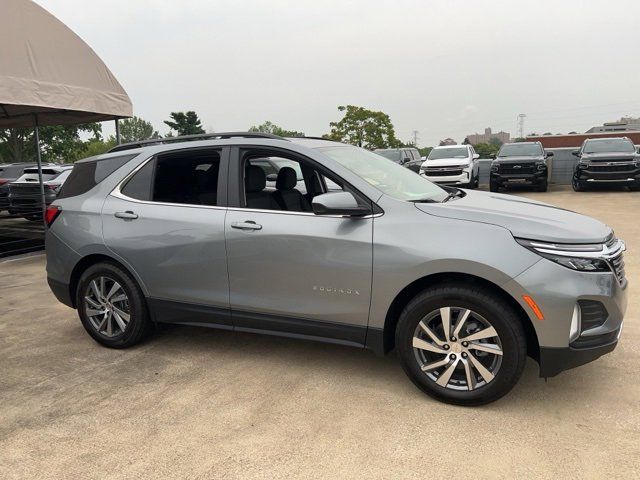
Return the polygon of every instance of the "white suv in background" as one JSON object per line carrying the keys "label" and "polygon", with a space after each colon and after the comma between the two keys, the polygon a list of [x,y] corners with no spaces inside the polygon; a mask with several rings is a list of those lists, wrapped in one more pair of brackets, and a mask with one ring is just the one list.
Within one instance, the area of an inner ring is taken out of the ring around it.
{"label": "white suv in background", "polygon": [[435,147],[429,154],[420,169],[420,175],[424,176],[430,181],[442,184],[446,184],[459,185],[465,188],[477,188],[479,181],[479,164],[478,160],[479,156],[474,150],[472,145],[454,145],[452,146],[443,146]]}

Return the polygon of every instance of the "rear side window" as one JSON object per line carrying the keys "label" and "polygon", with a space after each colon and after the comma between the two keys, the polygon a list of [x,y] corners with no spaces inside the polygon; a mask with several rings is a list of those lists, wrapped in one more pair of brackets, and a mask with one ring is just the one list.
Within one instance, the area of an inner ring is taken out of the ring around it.
{"label": "rear side window", "polygon": [[138,154],[130,154],[99,160],[86,162],[82,162],[75,164],[73,170],[64,184],[57,198],[65,198],[84,194],[100,183],[112,173],[137,155]]}
{"label": "rear side window", "polygon": [[217,206],[218,176],[220,164],[220,151],[207,149],[184,151],[160,156],[144,165],[124,186],[120,192],[124,195],[134,199],[167,203]]}

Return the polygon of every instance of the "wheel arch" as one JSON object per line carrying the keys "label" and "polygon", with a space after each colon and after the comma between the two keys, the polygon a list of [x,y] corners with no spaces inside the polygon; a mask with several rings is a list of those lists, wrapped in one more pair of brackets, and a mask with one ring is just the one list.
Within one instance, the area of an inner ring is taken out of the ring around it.
{"label": "wheel arch", "polygon": [[84,271],[93,265],[103,262],[111,263],[117,266],[126,272],[137,281],[140,286],[144,290],[143,286],[139,279],[129,267],[122,262],[111,256],[101,253],[92,253],[81,258],[76,264],[71,272],[69,284],[69,295],[74,308],[77,308],[76,295],[76,291],[78,283]]}
{"label": "wheel arch", "polygon": [[412,282],[399,292],[392,302],[387,312],[382,333],[381,345],[374,349],[381,349],[384,354],[395,348],[395,332],[400,315],[405,306],[417,295],[425,289],[435,285],[447,282],[467,284],[476,286],[480,285],[498,295],[514,309],[524,329],[527,341],[527,354],[538,362],[540,350],[537,335],[530,318],[525,311],[521,304],[506,291],[498,285],[488,280],[471,274],[455,272],[442,272],[422,277]]}

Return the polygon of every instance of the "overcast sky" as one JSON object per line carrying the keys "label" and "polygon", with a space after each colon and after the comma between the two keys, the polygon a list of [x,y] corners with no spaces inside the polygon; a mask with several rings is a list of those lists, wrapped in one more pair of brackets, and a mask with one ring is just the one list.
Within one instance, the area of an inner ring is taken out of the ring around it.
{"label": "overcast sky", "polygon": [[467,133],[482,132],[486,126],[516,134],[517,114],[526,113],[525,132],[581,132],[592,126],[627,115],[640,116],[640,0],[595,1],[424,1],[188,0],[36,0],[76,32],[99,54],[132,98],[135,114],[151,121],[161,134],[169,130],[162,122],[174,110],[196,110],[208,131],[242,130],[268,119],[283,127],[318,136],[329,131],[329,122],[340,118],[337,105],[353,104],[388,113],[401,140],[410,140],[413,130],[419,130],[419,146],[433,145],[446,136],[461,142]]}

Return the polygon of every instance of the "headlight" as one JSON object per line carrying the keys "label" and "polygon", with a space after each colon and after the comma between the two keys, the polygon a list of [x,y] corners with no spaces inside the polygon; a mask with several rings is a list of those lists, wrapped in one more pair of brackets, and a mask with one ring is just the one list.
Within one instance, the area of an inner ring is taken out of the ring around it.
{"label": "headlight", "polygon": [[499,168],[498,165],[491,165],[491,171],[494,172],[498,172]]}
{"label": "headlight", "polygon": [[541,171],[547,168],[546,164],[543,162],[539,162],[541,163],[537,163],[537,169]]}
{"label": "headlight", "polygon": [[583,272],[608,272],[613,271],[607,261],[625,250],[624,242],[618,240],[610,247],[604,244],[557,244],[521,239],[515,239],[519,244],[539,255],[563,266],[570,269]]}

